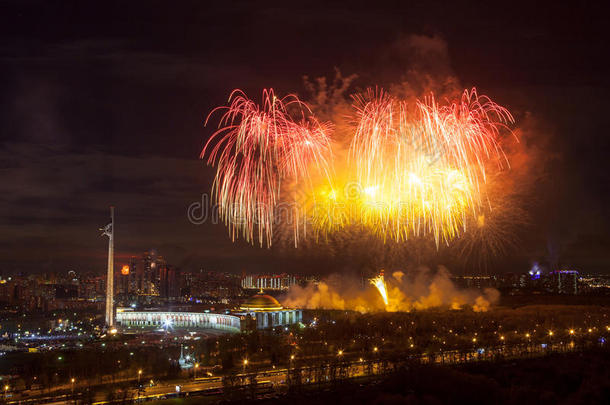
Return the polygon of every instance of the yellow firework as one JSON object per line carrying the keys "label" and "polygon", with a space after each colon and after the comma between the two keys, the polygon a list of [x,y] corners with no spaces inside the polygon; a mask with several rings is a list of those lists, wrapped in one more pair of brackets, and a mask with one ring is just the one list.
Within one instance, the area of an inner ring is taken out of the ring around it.
{"label": "yellow firework", "polygon": [[388,298],[386,286],[383,274],[380,275],[374,278],[370,279],[370,283],[376,287],[380,294],[386,306],[388,305]]}
{"label": "yellow firework", "polygon": [[507,162],[499,145],[499,131],[514,120],[508,111],[472,89],[464,92],[460,100],[452,103],[440,104],[431,96],[410,104],[382,92],[355,97],[355,125],[346,160],[333,159],[328,126],[322,125],[312,117],[307,121],[289,115],[288,106],[298,107],[303,117],[308,108],[296,98],[278,99],[270,92],[265,93],[265,102],[262,108],[240,95],[235,98],[222,117],[220,128],[212,138],[220,138],[213,147],[209,141],[204,152],[209,151],[209,162],[217,165],[214,193],[220,214],[229,227],[234,238],[241,232],[245,239],[271,245],[274,223],[284,216],[290,219],[282,222],[292,224],[294,244],[312,227],[317,238],[356,225],[384,240],[403,241],[411,237],[431,236],[437,245],[449,242],[464,233],[471,219],[484,215],[486,171],[490,164],[501,167]]}

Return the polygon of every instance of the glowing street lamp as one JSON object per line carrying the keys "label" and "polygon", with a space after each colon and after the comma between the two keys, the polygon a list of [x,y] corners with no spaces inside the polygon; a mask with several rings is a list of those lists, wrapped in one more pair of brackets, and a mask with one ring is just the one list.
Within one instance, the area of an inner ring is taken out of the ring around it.
{"label": "glowing street lamp", "polygon": [[569,332],[570,335],[574,335],[575,331],[572,329],[570,329]]}
{"label": "glowing street lamp", "polygon": [[197,376],[197,371],[199,367],[199,363],[195,363],[194,368],[194,377],[196,380]]}
{"label": "glowing street lamp", "polygon": [[140,384],[141,376],[143,372],[142,369],[139,369],[138,372],[138,387]]}
{"label": "glowing street lamp", "polygon": [[243,372],[245,373],[246,368],[248,364],[248,359],[244,359],[243,362]]}

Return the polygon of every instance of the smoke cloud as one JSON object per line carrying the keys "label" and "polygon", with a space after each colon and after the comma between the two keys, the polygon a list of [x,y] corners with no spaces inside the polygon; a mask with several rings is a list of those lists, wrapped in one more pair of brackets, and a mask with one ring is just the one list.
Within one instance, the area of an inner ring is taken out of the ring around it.
{"label": "smoke cloud", "polygon": [[390,275],[385,277],[389,305],[385,306],[380,295],[373,285],[359,282],[353,277],[334,275],[315,284],[311,283],[305,287],[293,286],[282,300],[284,306],[311,309],[325,309],[354,310],[362,313],[367,312],[387,311],[392,312],[422,310],[433,308],[449,308],[455,310],[470,307],[476,312],[485,312],[499,300],[499,292],[491,288],[485,289],[482,293],[478,290],[458,288],[451,280],[449,271],[441,266],[434,273],[423,266],[412,272],[395,271]]}

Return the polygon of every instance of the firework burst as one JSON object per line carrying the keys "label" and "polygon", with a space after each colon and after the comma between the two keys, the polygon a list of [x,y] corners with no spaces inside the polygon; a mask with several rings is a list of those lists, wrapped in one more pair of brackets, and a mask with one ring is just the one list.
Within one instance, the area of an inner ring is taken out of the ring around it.
{"label": "firework burst", "polygon": [[436,244],[450,241],[463,231],[467,215],[476,215],[481,204],[480,184],[486,180],[485,166],[492,157],[500,166],[505,159],[497,140],[500,129],[514,120],[510,113],[474,90],[464,92],[460,102],[440,106],[432,96],[416,103],[412,112],[407,103],[380,92],[376,94],[370,91],[366,97],[356,97],[357,125],[350,147],[350,163],[355,169],[356,181],[361,191],[357,199],[362,220],[374,233],[400,241],[412,236],[433,235]]}
{"label": "firework burst", "polygon": [[[229,105],[213,110],[206,120],[206,125],[212,114],[218,111],[223,111],[217,130],[203,148],[201,158],[208,156],[208,163],[216,166],[217,170],[213,185],[213,197],[219,208],[219,214],[228,227],[233,240],[240,234],[251,243],[258,241],[260,245],[271,246],[275,212],[280,200],[281,187],[287,182],[309,186],[310,170],[318,170],[328,175],[328,159],[331,155],[328,128],[315,120],[306,105],[293,95],[279,99],[271,89],[263,91],[263,102],[261,107],[249,99],[239,90],[234,90],[229,98]],[[294,241],[298,241],[300,232],[299,221],[293,221]]]}
{"label": "firework burst", "polygon": [[412,237],[431,236],[438,246],[463,234],[471,219],[480,217],[488,164],[500,168],[508,163],[499,144],[499,132],[514,120],[508,111],[474,90],[465,91],[458,101],[440,105],[432,95],[410,104],[381,91],[354,97],[355,123],[346,162],[333,161],[328,127],[315,120],[307,106],[294,96],[278,99],[271,90],[264,90],[262,107],[250,100],[240,91],[233,92],[220,120],[219,127],[203,150],[202,156],[208,155],[208,163],[217,166],[213,192],[220,212],[234,240],[240,233],[247,240],[269,246],[272,241],[274,224],[280,203],[291,202],[288,215],[280,213],[284,223],[289,224],[295,246],[310,226],[316,238],[356,225],[384,240],[404,241]]}

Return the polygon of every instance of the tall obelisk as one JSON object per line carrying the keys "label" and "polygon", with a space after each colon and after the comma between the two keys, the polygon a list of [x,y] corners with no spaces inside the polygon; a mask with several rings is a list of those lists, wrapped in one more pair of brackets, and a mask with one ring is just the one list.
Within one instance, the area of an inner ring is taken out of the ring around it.
{"label": "tall obelisk", "polygon": [[114,231],[114,207],[110,206],[110,210],[111,222],[103,228],[103,235],[109,236],[108,255],[107,280],[106,287],[106,303],[105,320],[108,330],[114,326],[114,320],[113,301],[114,295],[113,291],[114,277],[113,265],[114,257],[114,241],[113,237]]}

